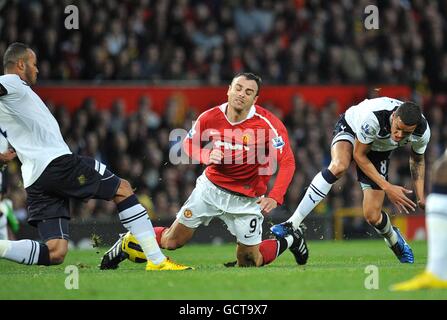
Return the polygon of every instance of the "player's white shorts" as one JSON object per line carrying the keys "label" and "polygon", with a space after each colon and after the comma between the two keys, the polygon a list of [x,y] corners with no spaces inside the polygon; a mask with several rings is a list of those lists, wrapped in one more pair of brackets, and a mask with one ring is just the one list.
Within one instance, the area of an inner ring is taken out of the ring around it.
{"label": "player's white shorts", "polygon": [[244,197],[233,194],[219,188],[210,181],[204,173],[196,180],[196,186],[188,199],[177,214],[177,218],[180,223],[190,228],[194,229],[201,225],[208,225],[212,219],[216,217],[222,220],[226,225],[228,229],[237,239],[237,241],[245,245],[256,245],[262,242],[262,223],[264,218],[261,212],[260,206],[256,202],[257,198]]}

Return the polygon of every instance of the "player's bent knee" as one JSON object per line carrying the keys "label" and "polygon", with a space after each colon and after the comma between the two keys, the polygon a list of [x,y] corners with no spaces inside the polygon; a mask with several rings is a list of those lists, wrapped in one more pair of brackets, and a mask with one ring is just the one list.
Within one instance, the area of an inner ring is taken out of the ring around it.
{"label": "player's bent knee", "polygon": [[340,177],[345,174],[349,167],[349,163],[346,161],[337,160],[333,160],[330,165],[329,168],[329,169],[336,177]]}
{"label": "player's bent knee", "polygon": [[381,214],[379,210],[379,212],[373,211],[365,211],[364,213],[364,217],[367,222],[371,225],[374,226],[378,224],[381,217]]}

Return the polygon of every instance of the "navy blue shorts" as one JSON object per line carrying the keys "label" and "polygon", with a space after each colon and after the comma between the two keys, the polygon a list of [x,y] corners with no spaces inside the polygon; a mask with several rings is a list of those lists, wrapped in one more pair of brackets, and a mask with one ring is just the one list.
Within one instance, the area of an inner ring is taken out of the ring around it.
{"label": "navy blue shorts", "polygon": [[62,239],[69,240],[69,219],[64,217],[59,218],[55,218],[43,220],[37,222],[37,226],[38,232],[43,242],[47,242],[48,240],[57,239]]}
{"label": "navy blue shorts", "polygon": [[[391,151],[385,152],[374,151],[370,151],[367,155],[368,158],[372,163],[381,176],[385,178],[388,182],[388,174],[390,158]],[[370,188],[376,190],[383,190],[374,182],[357,166],[357,173],[358,181],[360,182],[362,189],[366,189]]]}
{"label": "navy blue shorts", "polygon": [[339,119],[336,124],[333,131],[333,139],[331,143],[331,147],[335,144],[340,141],[345,141],[350,142],[354,147],[354,143],[356,135],[345,119],[345,115],[344,113],[340,115]]}
{"label": "navy blue shorts", "polygon": [[[344,112],[340,117],[334,128],[333,133],[333,139],[331,144],[331,148],[335,144],[340,141],[346,141],[351,143],[354,148],[356,135],[352,129],[346,121]],[[390,157],[391,151],[380,152],[378,151],[370,151],[367,156],[379,173],[381,175],[388,181],[388,173]],[[362,189],[370,188],[376,190],[381,190],[381,188],[374,182],[357,166],[357,178],[361,185]]]}
{"label": "navy blue shorts", "polygon": [[92,158],[79,156],[74,154],[69,154],[57,158],[52,161],[37,180],[30,186],[26,188],[27,196],[27,202],[29,215],[28,222],[35,227],[40,221],[58,218],[70,219],[69,208],[69,199],[88,200],[93,198],[97,199],[110,200],[116,195],[121,179],[108,170],[105,165]]}

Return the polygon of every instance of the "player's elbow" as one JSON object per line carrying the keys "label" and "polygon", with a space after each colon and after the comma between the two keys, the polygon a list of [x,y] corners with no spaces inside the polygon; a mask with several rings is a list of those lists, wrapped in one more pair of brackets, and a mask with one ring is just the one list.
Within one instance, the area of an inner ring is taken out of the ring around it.
{"label": "player's elbow", "polygon": [[296,165],[295,160],[293,157],[288,157],[290,158],[282,159],[284,160],[280,163],[281,167],[283,167],[287,168],[287,171],[292,177],[296,169]]}

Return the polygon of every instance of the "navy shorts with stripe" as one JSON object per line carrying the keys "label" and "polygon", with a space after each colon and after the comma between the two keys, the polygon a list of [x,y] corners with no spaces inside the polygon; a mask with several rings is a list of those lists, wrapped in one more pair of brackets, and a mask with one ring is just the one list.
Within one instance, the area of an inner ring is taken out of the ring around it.
{"label": "navy shorts with stripe", "polygon": [[110,200],[115,196],[120,184],[120,178],[115,175],[107,169],[105,165],[92,158],[80,156],[73,154],[68,154],[57,158],[52,161],[37,180],[30,186],[26,189],[28,210],[29,214],[28,223],[41,229],[45,229],[44,225],[39,222],[45,222],[54,219],[62,218],[67,221],[70,218],[69,209],[69,199],[85,200],[96,199]]}
{"label": "navy shorts with stripe", "polygon": [[[388,176],[390,159],[391,151],[368,151],[367,157],[371,162],[379,173],[384,179],[388,181]],[[370,188],[374,190],[383,190],[371,179],[357,166],[357,176],[360,183],[363,189]]]}
{"label": "navy shorts with stripe", "polygon": [[[351,143],[354,148],[354,146],[356,135],[345,119],[345,115],[343,112],[340,117],[335,126],[333,132],[333,139],[331,145],[332,148],[337,142],[342,141],[346,141]],[[388,173],[390,157],[391,151],[370,151],[367,156],[379,173],[388,181]],[[376,190],[381,190],[381,188],[371,179],[356,165],[357,171],[357,179],[360,183],[363,189],[370,188]]]}
{"label": "navy shorts with stripe", "polygon": [[331,147],[335,144],[340,141],[345,141],[350,142],[353,146],[354,144],[355,138],[356,136],[354,132],[347,122],[345,118],[345,113],[341,114],[334,128],[333,133],[333,139],[331,143]]}

